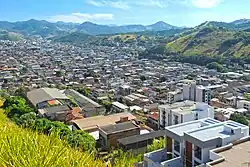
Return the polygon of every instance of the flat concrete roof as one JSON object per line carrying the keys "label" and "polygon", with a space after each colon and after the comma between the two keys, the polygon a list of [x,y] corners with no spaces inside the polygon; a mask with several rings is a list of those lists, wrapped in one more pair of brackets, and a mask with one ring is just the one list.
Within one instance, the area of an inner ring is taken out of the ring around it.
{"label": "flat concrete roof", "polygon": [[206,141],[214,139],[219,137],[222,138],[231,137],[229,136],[234,135],[229,132],[224,131],[224,124],[218,124],[220,125],[209,127],[208,127],[205,129],[198,130],[191,132],[187,133],[191,136],[202,141]]}
{"label": "flat concrete roof", "polygon": [[227,126],[231,128],[232,129],[238,129],[238,128],[242,129],[247,128],[247,126],[237,123],[233,121],[225,121],[227,122],[215,123],[217,122],[213,123],[212,122],[213,126],[208,126],[196,129],[196,130],[191,131],[187,132],[188,135],[193,137],[194,138],[198,139],[202,141],[207,141],[218,138],[226,138],[234,135],[234,134],[228,131],[225,131],[225,126]]}
{"label": "flat concrete roof", "polygon": [[190,131],[196,130],[205,126],[212,125],[216,123],[220,123],[220,122],[214,119],[210,118],[204,118],[206,119],[195,120],[197,121],[192,121],[184,123],[171,126],[165,128],[168,130],[172,132],[173,133],[177,134],[179,136],[184,136],[184,133],[186,133]]}
{"label": "flat concrete roof", "polygon": [[210,166],[215,167],[246,167],[250,166],[247,164],[250,163],[250,141],[249,141],[236,145],[234,145],[231,149],[218,153],[221,156],[225,158],[225,160],[220,163],[213,165]]}

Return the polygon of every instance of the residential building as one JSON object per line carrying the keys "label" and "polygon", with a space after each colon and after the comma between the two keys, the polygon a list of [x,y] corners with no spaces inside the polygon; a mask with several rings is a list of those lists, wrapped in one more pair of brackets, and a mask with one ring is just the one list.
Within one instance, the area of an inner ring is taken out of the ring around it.
{"label": "residential building", "polygon": [[183,92],[180,90],[175,90],[177,91],[172,91],[167,93],[167,102],[170,104],[180,101],[184,100],[183,99]]}
{"label": "residential building", "polygon": [[198,85],[200,86],[196,86],[195,99],[195,101],[200,102],[208,103],[209,104],[211,100],[211,89],[208,87],[204,87],[206,86]]}
{"label": "residential building", "polygon": [[214,149],[209,151],[209,155],[211,162],[208,163],[204,166],[207,167],[245,167],[249,166],[250,150],[250,137],[247,137],[243,139],[233,143],[231,143],[225,146]]}
{"label": "residential building", "polygon": [[[72,107],[71,104],[70,99],[64,94],[57,89],[53,88],[39,88],[41,89],[37,89],[27,92],[27,97],[30,102],[37,109],[39,117],[45,117],[51,120],[55,120],[64,122],[66,121],[70,121],[71,119],[82,118],[82,116],[80,113],[80,108],[78,107]],[[73,114],[72,117],[69,117],[70,114]]]}
{"label": "residential building", "polygon": [[243,108],[248,110],[246,111],[250,111],[250,101],[244,100],[240,100],[238,101],[237,102],[237,108]]}
{"label": "residential building", "polygon": [[144,166],[147,167],[192,167],[208,163],[211,159],[209,155],[210,150],[224,146],[249,136],[249,127],[233,121],[220,122],[214,119],[210,118],[206,118],[199,120],[193,121],[171,126],[166,128],[166,148],[153,152],[144,155]]}
{"label": "residential building", "polygon": [[183,98],[184,100],[188,100],[195,101],[196,99],[195,94],[196,96],[196,84],[194,81],[193,83],[185,84],[183,86]]}
{"label": "residential building", "polygon": [[134,154],[145,153],[147,150],[147,146],[153,143],[154,139],[164,138],[165,136],[165,130],[160,130],[158,131],[154,131],[149,133],[138,135],[136,135],[120,139],[118,139],[118,144],[123,150],[127,151],[132,150]]}
{"label": "residential building", "polygon": [[130,113],[124,112],[125,113],[120,113],[109,115],[106,116],[102,115],[86,118],[75,120],[73,120],[70,122],[73,126],[73,130],[83,130],[89,132],[98,131],[98,127],[110,125],[114,125],[118,123],[125,122],[129,121],[134,120],[137,118]]}
{"label": "residential building", "polygon": [[62,105],[64,100],[69,100],[69,98],[64,94],[57,89],[55,88],[39,88],[41,89],[37,89],[27,92],[27,97],[29,101],[30,101],[32,105],[38,109],[43,109],[43,108],[55,105]]}
{"label": "residential building", "polygon": [[159,116],[158,112],[154,112],[152,113],[147,116],[147,123],[146,121],[147,126],[148,126],[153,129],[156,130],[158,129]]}
{"label": "residential building", "polygon": [[124,97],[124,102],[129,105],[136,105],[142,107],[145,105],[150,104],[150,101],[148,97],[141,94],[135,93],[133,93],[129,95]]}
{"label": "residential building", "polygon": [[127,96],[127,95],[131,94],[131,87],[128,85],[123,85],[119,87],[118,93],[123,96]]}
{"label": "residential building", "polygon": [[82,115],[83,113],[84,117],[90,117],[104,114],[106,110],[104,106],[101,105],[89,98],[76,91],[72,89],[66,89],[64,92],[66,95],[73,98],[82,110]]}
{"label": "residential building", "polygon": [[129,111],[129,107],[119,102],[113,102],[112,105],[112,109],[111,110],[116,113],[127,112]]}
{"label": "residential building", "polygon": [[210,117],[210,118],[214,118],[214,108],[209,105],[205,103],[196,102],[187,100],[186,101],[173,103],[174,104],[164,105],[160,105],[159,108],[159,118],[158,127],[161,128],[161,129],[166,127],[167,126],[175,125],[177,124],[186,122],[200,119]]}
{"label": "residential building", "polygon": [[129,121],[130,122],[119,123],[114,125],[110,125],[99,127],[100,143],[104,148],[109,149],[113,148],[118,146],[117,140],[120,139],[131,136],[138,135],[140,134],[140,127],[138,126],[134,123]]}
{"label": "residential building", "polygon": [[207,103],[209,104],[211,100],[211,94],[213,90],[219,89],[223,87],[225,85],[208,85],[210,86],[197,85],[194,83],[190,83],[188,84],[184,84],[183,87],[183,99],[186,100],[190,100],[194,101]]}

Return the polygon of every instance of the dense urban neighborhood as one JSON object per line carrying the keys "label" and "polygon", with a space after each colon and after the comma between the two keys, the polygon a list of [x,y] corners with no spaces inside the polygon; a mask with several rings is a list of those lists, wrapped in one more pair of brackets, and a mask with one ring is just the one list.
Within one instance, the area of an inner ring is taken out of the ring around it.
{"label": "dense urban neighborhood", "polygon": [[[165,37],[150,39],[140,35],[130,35],[122,34],[94,39],[90,37],[83,42],[73,42],[41,37],[37,35],[19,40],[0,40],[0,93],[3,113],[14,123],[20,127],[50,136],[55,135],[69,146],[82,152],[89,152],[92,158],[97,161],[91,166],[144,167],[237,167],[249,164],[250,138],[249,134],[250,112],[250,64],[233,62],[227,63],[210,62],[207,66],[200,63],[183,62],[172,57],[176,55],[164,55],[160,52],[149,50],[158,46]],[[194,61],[200,61],[196,57]]]}

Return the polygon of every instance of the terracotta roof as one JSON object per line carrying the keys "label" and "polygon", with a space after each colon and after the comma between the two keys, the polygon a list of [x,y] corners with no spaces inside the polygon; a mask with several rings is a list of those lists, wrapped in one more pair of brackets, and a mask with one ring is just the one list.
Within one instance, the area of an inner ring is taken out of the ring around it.
{"label": "terracotta roof", "polygon": [[149,115],[149,117],[155,120],[158,120],[159,118],[159,114],[157,112],[153,112],[155,113]]}

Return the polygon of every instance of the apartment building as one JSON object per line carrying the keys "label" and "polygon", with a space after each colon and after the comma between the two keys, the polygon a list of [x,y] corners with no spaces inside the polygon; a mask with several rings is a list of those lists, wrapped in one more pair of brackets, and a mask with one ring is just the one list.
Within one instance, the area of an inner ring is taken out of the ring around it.
{"label": "apartment building", "polygon": [[171,104],[175,102],[182,101],[183,99],[183,94],[181,90],[175,90],[177,91],[172,91],[167,93],[167,101],[170,105]]}
{"label": "apartment building", "polygon": [[237,108],[239,109],[243,108],[247,110],[248,111],[250,111],[250,101],[244,100],[241,100],[237,101]]}
{"label": "apartment building", "polygon": [[192,101],[208,103],[209,104],[211,100],[211,92],[214,90],[219,89],[223,87],[223,85],[208,85],[210,86],[196,85],[195,83],[191,83],[189,84],[184,84],[183,87],[183,99],[186,100],[192,100]]}
{"label": "apartment building", "polygon": [[214,118],[214,108],[209,105],[205,103],[196,102],[187,100],[186,101],[178,102],[172,104],[166,105],[160,105],[159,108],[159,118],[158,127],[162,129],[163,129],[167,126],[175,125],[178,124],[186,122],[200,119],[210,117],[210,118]]}
{"label": "apartment building", "polygon": [[245,138],[249,136],[249,127],[238,123],[233,121],[220,122],[214,119],[210,118],[206,118],[199,120],[193,121],[171,126],[166,128],[166,147],[160,150],[145,154],[144,157],[144,167],[193,167],[208,163],[212,160],[210,157],[210,150],[221,147]]}

